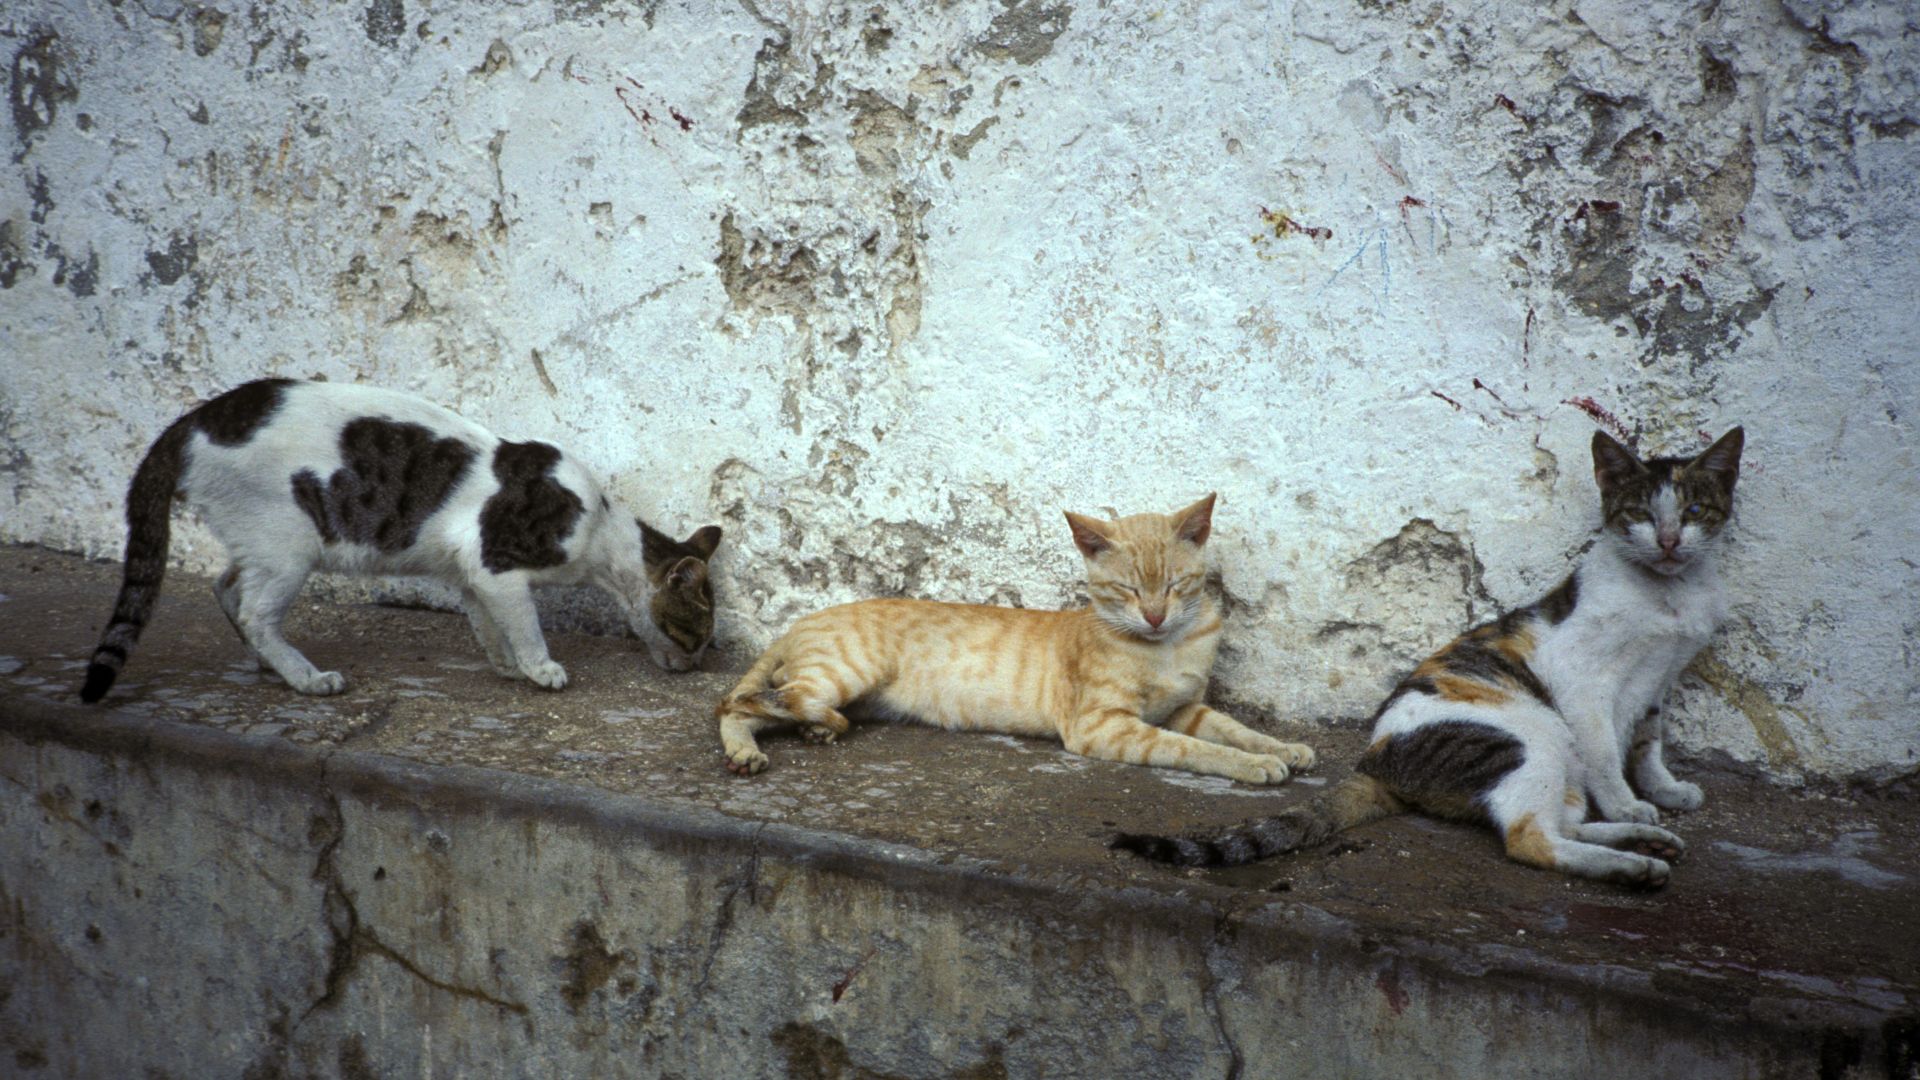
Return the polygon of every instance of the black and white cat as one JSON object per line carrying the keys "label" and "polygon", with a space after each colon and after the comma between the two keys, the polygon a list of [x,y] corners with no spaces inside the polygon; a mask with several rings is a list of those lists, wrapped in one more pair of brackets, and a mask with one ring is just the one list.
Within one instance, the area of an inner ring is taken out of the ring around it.
{"label": "black and white cat", "polygon": [[614,509],[591,469],[546,442],[507,442],[468,420],[414,396],[368,386],[272,379],[244,384],[191,410],[166,429],[140,464],[127,493],[128,536],[123,587],[80,692],[83,701],[97,701],[109,690],[152,612],[166,567],[172,501],[183,495],[229,552],[230,565],[214,584],[220,605],[254,655],[302,694],[329,695],[346,689],[341,673],[320,671],[281,635],[282,618],[311,571],[428,576],[461,588],[468,619],[496,671],[556,691],[567,683],[566,671],[549,657],[530,590],[536,584],[592,584],[609,592],[658,665],[675,672],[697,666],[713,634],[713,600],[706,567],[722,534],[708,525],[679,542]]}
{"label": "black and white cat", "polygon": [[[1503,834],[1510,858],[1576,875],[1652,887],[1664,884],[1683,841],[1658,825],[1658,808],[1689,811],[1703,803],[1700,787],[1674,778],[1664,764],[1661,705],[1678,676],[1724,620],[1729,609],[1711,558],[1731,511],[1744,433],[1737,427],[1693,458],[1662,457],[1643,461],[1604,433],[1595,433],[1592,449],[1604,520],[1598,539],[1570,576],[1541,600],[1456,638],[1403,679],[1375,713],[1373,738],[1350,779],[1305,807],[1194,839],[1122,834],[1112,844],[1159,861],[1190,865],[1239,864],[1297,849],[1356,825],[1410,810],[1490,824]],[[1588,822],[1589,799],[1600,820]]]}

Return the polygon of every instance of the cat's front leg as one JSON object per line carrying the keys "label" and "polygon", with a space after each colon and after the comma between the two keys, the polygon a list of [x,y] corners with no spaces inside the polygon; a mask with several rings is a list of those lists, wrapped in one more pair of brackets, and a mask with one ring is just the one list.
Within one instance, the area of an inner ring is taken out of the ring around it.
{"label": "cat's front leg", "polygon": [[1061,726],[1063,741],[1070,752],[1091,758],[1178,769],[1258,784],[1279,784],[1289,779],[1290,769],[1281,756],[1250,752],[1146,725],[1136,709],[1122,706],[1088,707]]}
{"label": "cat's front leg", "polygon": [[1311,769],[1316,761],[1315,751],[1303,744],[1288,743],[1252,729],[1228,715],[1197,702],[1183,707],[1172,714],[1165,724],[1167,730],[1254,753],[1279,757],[1296,771]]}
{"label": "cat's front leg", "polygon": [[562,689],[567,684],[567,674],[563,668],[549,657],[529,584],[523,573],[509,572],[474,582],[472,588],[487,616],[501,633],[520,674],[541,687],[552,690]]}
{"label": "cat's front leg", "polygon": [[1563,714],[1572,731],[1573,739],[1594,805],[1603,820],[1653,825],[1659,822],[1658,809],[1651,803],[1637,797],[1627,782],[1620,740],[1613,727],[1610,711],[1600,708],[1569,708]]}
{"label": "cat's front leg", "polygon": [[463,606],[476,637],[496,673],[507,678],[517,679],[524,677],[505,635],[494,621],[479,597],[471,588],[463,591]]}
{"label": "cat's front leg", "polygon": [[1650,802],[1661,808],[1672,810],[1691,810],[1699,808],[1704,803],[1704,794],[1697,784],[1678,780],[1668,770],[1663,759],[1664,719],[1658,705],[1648,709],[1636,726],[1634,741],[1629,754],[1634,783]]}

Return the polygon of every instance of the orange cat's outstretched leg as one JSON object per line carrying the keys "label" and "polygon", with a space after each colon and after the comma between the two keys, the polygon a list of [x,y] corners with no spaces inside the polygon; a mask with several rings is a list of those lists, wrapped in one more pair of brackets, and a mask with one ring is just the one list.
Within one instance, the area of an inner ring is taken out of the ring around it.
{"label": "orange cat's outstretched leg", "polygon": [[1291,775],[1287,762],[1277,755],[1251,752],[1147,725],[1133,708],[1116,707],[1091,708],[1070,719],[1062,728],[1063,741],[1070,752],[1099,759],[1179,769],[1257,784],[1283,784]]}
{"label": "orange cat's outstretched leg", "polygon": [[1229,716],[1200,703],[1193,703],[1175,712],[1164,725],[1166,730],[1258,754],[1278,756],[1296,771],[1311,769],[1316,761],[1315,751],[1303,744],[1285,742],[1252,729]]}

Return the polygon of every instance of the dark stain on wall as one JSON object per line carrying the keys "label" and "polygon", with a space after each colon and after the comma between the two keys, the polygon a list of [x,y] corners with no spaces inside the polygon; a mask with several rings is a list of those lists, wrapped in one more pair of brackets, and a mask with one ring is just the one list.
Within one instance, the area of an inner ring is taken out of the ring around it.
{"label": "dark stain on wall", "polygon": [[21,144],[20,158],[24,156],[35,134],[52,126],[61,104],[77,99],[78,91],[57,48],[58,35],[49,30],[38,30],[13,57],[9,83],[9,102],[15,133]]}
{"label": "dark stain on wall", "polygon": [[406,14],[403,0],[371,0],[365,10],[365,32],[370,41],[384,48],[395,48],[406,28]]}

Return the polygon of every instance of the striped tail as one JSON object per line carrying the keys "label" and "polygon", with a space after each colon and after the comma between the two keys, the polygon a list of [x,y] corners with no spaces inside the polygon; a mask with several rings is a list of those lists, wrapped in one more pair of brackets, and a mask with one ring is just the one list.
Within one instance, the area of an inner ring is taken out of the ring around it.
{"label": "striped tail", "polygon": [[172,502],[184,468],[185,448],[192,429],[193,412],[169,426],[147,453],[129,485],[126,510],[128,529],[123,583],[109,622],[90,663],[79,695],[86,702],[97,702],[107,693],[137,642],[158,597],[166,569]]}
{"label": "striped tail", "polygon": [[1382,782],[1365,775],[1355,775],[1307,804],[1272,817],[1251,820],[1209,835],[1183,838],[1138,834],[1119,834],[1109,843],[1110,848],[1131,851],[1152,861],[1188,866],[1240,865],[1316,844],[1345,829],[1406,811],[1409,807]]}

